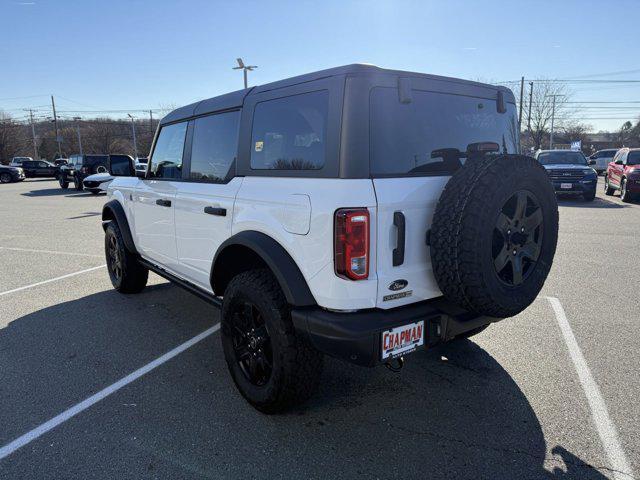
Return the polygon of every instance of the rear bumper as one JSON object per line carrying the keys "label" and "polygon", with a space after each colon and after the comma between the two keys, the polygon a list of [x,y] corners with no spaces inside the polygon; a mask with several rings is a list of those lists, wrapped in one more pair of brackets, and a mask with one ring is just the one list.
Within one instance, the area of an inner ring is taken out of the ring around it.
{"label": "rear bumper", "polygon": [[293,323],[297,330],[308,338],[315,348],[328,355],[362,366],[374,366],[381,363],[381,338],[384,331],[423,320],[425,324],[424,333],[424,346],[428,348],[479,327],[501,320],[500,318],[481,316],[464,310],[450,304],[442,298],[432,300],[389,310],[378,309],[346,313],[328,311],[317,307],[309,309],[293,309],[292,314]]}

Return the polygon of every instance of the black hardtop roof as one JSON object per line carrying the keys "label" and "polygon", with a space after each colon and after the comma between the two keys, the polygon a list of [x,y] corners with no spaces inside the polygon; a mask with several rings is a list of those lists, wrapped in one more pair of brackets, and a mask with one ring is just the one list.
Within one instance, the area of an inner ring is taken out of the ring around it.
{"label": "black hardtop roof", "polygon": [[258,93],[339,75],[358,74],[382,74],[401,75],[407,77],[417,77],[491,88],[505,92],[507,102],[516,103],[512,91],[505,87],[456,78],[406,71],[387,69],[368,64],[349,64],[292,77],[249,88],[236,91],[187,105],[174,110],[164,117],[161,121],[161,125],[216,111],[241,107],[246,96],[250,93]]}

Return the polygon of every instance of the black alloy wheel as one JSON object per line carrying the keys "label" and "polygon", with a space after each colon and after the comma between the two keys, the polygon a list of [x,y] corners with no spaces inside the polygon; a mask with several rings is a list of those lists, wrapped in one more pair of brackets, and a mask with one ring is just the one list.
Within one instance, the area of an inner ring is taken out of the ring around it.
{"label": "black alloy wheel", "polygon": [[113,233],[109,232],[108,234],[107,249],[107,260],[110,273],[113,275],[115,281],[119,284],[122,280],[123,268],[122,258],[122,254],[117,238]]}
{"label": "black alloy wheel", "polygon": [[500,280],[508,286],[517,286],[523,283],[534,269],[541,252],[543,233],[543,216],[539,201],[533,192],[521,190],[516,192],[506,201],[497,217],[493,233],[492,248],[492,254],[494,269]]}
{"label": "black alloy wheel", "polygon": [[263,315],[255,304],[247,299],[243,299],[235,304],[231,312],[232,326],[231,334],[235,359],[246,379],[255,386],[263,386],[267,384],[271,376],[273,368],[273,355],[269,333]]}

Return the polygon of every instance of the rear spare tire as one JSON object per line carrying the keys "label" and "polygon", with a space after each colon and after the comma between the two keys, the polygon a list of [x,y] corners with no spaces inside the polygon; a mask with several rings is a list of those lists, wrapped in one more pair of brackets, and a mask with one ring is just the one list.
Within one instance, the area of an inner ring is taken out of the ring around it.
{"label": "rear spare tire", "polygon": [[558,229],[558,209],[554,189],[544,168],[533,158],[517,155],[498,155],[467,162],[448,182],[437,204],[430,235],[431,256],[435,278],[445,297],[464,308],[482,315],[497,317],[508,317],[519,313],[532,303],[542,288],[551,266],[556,249]]}

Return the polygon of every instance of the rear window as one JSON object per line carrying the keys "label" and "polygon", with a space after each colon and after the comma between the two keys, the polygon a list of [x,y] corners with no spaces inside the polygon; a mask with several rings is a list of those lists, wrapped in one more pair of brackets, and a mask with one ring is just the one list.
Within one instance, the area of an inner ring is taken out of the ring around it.
{"label": "rear window", "polygon": [[370,168],[373,175],[449,175],[464,163],[469,146],[476,143],[490,142],[498,144],[500,153],[517,153],[518,133],[515,105],[506,103],[507,113],[498,114],[495,99],[491,99],[413,90],[411,103],[400,103],[397,88],[377,87],[371,93],[370,150]]}
{"label": "rear window", "polygon": [[540,153],[537,158],[542,165],[561,164],[573,164],[586,165],[586,159],[581,152],[570,151],[547,152]]}
{"label": "rear window", "polygon": [[251,149],[251,168],[255,170],[318,170],[324,166],[328,109],[328,91],[319,91],[261,102],[256,105],[254,114]]}
{"label": "rear window", "polygon": [[88,165],[92,165],[100,163],[105,164],[107,163],[108,157],[109,156],[103,155],[87,155],[84,157],[84,161],[82,161],[82,157],[80,157],[78,164]]}

